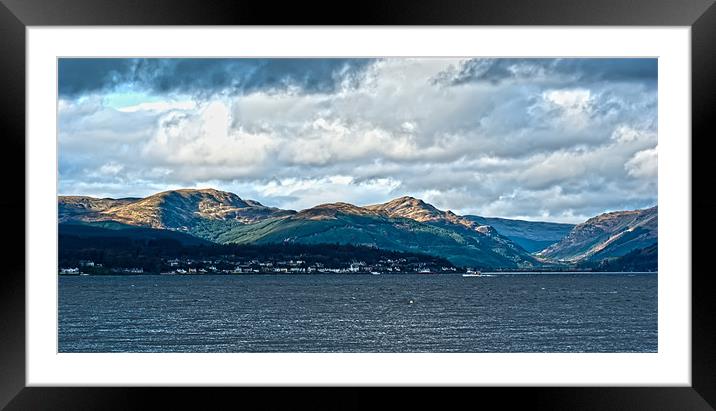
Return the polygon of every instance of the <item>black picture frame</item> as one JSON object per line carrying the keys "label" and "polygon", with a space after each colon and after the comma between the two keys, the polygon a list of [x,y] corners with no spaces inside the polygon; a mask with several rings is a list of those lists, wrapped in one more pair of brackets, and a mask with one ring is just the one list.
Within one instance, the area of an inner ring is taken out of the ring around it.
{"label": "black picture frame", "polygon": [[[560,409],[586,409],[711,410],[716,408],[716,342],[713,319],[716,314],[709,269],[697,269],[694,263],[705,259],[709,241],[698,241],[697,233],[708,234],[716,229],[716,202],[696,187],[709,187],[710,175],[708,142],[715,134],[713,117],[716,97],[716,6],[712,0],[672,1],[668,0],[594,1],[587,0],[495,1],[365,1],[354,3],[287,2],[280,5],[270,2],[246,1],[224,1],[210,2],[175,0],[136,1],[88,0],[0,0],[0,81],[3,96],[0,120],[6,155],[0,163],[5,189],[0,204],[7,241],[0,290],[0,406],[10,410],[43,409],[129,409],[150,407],[147,401],[161,401],[163,408],[175,404],[185,407],[217,408],[225,402],[248,405],[250,400],[260,400],[259,408],[276,408],[282,404],[330,409],[364,408],[376,405],[404,408],[422,405],[439,404],[441,408],[458,407],[466,400],[470,407],[498,403],[501,408]],[[25,27],[31,26],[154,25],[511,25],[604,26],[691,26],[692,102],[692,222],[692,256],[692,278],[692,382],[690,387],[483,387],[448,392],[426,389],[392,390],[389,398],[378,401],[372,394],[383,394],[384,389],[337,388],[316,392],[317,388],[284,388],[281,394],[261,388],[248,391],[244,388],[139,388],[25,387],[25,272],[25,221],[33,217],[25,211],[25,164]]]}

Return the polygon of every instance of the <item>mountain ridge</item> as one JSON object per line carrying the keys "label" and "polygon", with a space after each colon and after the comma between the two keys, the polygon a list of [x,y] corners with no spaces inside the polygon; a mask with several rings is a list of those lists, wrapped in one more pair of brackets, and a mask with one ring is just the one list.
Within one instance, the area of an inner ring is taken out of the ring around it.
{"label": "mountain ridge", "polygon": [[74,206],[74,213],[68,211],[68,204],[72,204],[73,196],[58,196],[60,214],[69,217],[75,217],[83,221],[117,221],[125,224],[155,228],[188,230],[196,218],[210,220],[234,220],[241,223],[252,223],[266,218],[295,213],[291,210],[283,210],[272,207],[267,207],[254,200],[243,200],[237,194],[211,189],[180,189],[160,192],[149,196],[131,201],[122,201],[110,199],[103,201],[87,201],[95,206],[81,210]]}
{"label": "mountain ridge", "polygon": [[588,260],[596,260],[611,257],[620,257],[634,250],[647,247],[658,241],[658,210],[655,206],[645,209],[618,211],[603,213],[575,226],[565,238],[538,253],[538,256],[564,261],[573,262]]}
{"label": "mountain ridge", "polygon": [[[258,201],[240,199],[236,194],[210,189],[185,189],[165,191],[141,199],[116,203],[107,200],[68,216],[68,220],[77,220],[87,223],[114,221],[124,224],[146,227],[179,230],[219,243],[272,243],[276,242],[337,243],[371,245],[401,251],[423,251],[447,258],[458,264],[485,267],[532,267],[538,262],[519,246],[493,229],[470,221],[449,211],[442,211],[421,200],[406,196],[383,203],[363,207],[343,202],[321,204],[298,212],[263,206]],[[68,197],[58,197],[60,209],[67,208]]]}
{"label": "mountain ridge", "polygon": [[298,211],[268,207],[255,200],[244,199],[233,193],[211,189],[182,189],[164,191],[142,198],[103,199],[84,196],[58,196],[58,213],[60,222],[77,222],[96,225],[116,223],[123,225],[180,231],[210,241],[223,244],[326,243],[367,245],[396,251],[423,252],[446,258],[456,265],[484,268],[515,269],[553,266],[557,264],[574,264],[584,260],[597,261],[622,256],[631,251],[649,246],[656,241],[656,218],[647,218],[640,224],[628,225],[644,210],[631,210],[602,214],[577,225],[458,215],[449,210],[444,211],[418,198],[402,196],[383,203],[360,206],[344,202],[326,203]]}

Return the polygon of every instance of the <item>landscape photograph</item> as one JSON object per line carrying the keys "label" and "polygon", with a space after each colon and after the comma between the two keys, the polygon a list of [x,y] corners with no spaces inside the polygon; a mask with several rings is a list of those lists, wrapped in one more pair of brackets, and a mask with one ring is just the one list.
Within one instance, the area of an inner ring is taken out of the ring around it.
{"label": "landscape photograph", "polygon": [[658,352],[657,58],[542,58],[434,57],[317,58],[58,58],[57,278],[59,352],[237,353],[248,352],[523,353]]}

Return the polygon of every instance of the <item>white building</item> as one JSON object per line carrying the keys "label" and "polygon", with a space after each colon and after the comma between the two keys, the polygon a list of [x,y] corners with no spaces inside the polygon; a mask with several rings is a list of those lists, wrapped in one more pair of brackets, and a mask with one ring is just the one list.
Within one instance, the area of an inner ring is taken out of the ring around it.
{"label": "white building", "polygon": [[60,268],[60,274],[79,274],[79,268]]}

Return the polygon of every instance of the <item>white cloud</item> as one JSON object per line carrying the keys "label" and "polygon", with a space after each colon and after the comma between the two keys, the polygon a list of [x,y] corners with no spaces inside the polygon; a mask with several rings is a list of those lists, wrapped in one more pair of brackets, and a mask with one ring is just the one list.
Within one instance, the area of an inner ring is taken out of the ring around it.
{"label": "white cloud", "polygon": [[570,90],[551,90],[544,93],[543,95],[545,99],[567,110],[581,112],[587,110],[591,102],[591,91],[584,89],[572,89]]}
{"label": "white cloud", "polygon": [[[171,112],[161,117],[159,130],[143,145],[142,156],[154,163],[167,167],[172,166],[182,174],[189,177],[193,168],[202,176],[196,178],[235,178],[251,172],[254,167],[260,167],[279,142],[266,133],[250,133],[231,128],[231,113],[225,102],[214,100],[196,113],[186,114]],[[212,170],[218,174],[211,176]]]}
{"label": "white cloud", "polygon": [[625,163],[624,167],[630,176],[641,178],[657,178],[658,154],[657,146],[654,148],[640,151],[634,154],[632,158]]}
{"label": "white cloud", "polygon": [[362,205],[380,202],[384,199],[384,193],[392,190],[398,186],[399,182],[389,178],[368,180],[359,182],[355,181],[354,177],[345,175],[332,175],[321,178],[294,178],[274,179],[264,184],[254,185],[253,189],[263,201],[275,203],[279,200],[284,208],[299,210],[311,207],[322,203],[345,202]]}
{"label": "white cloud", "polygon": [[192,101],[160,101],[156,102],[147,102],[129,106],[117,108],[118,111],[125,112],[148,111],[158,111],[160,112],[174,110],[191,110],[196,108],[196,103]]}
{"label": "white cloud", "polygon": [[110,175],[116,175],[125,168],[124,167],[124,166],[113,161],[112,161],[105,164],[100,167],[99,171],[101,174]]}
{"label": "white cloud", "polygon": [[568,126],[582,128],[587,126],[589,122],[589,118],[593,103],[591,91],[586,89],[568,89],[566,90],[553,90],[545,91],[542,96],[548,103],[559,110],[561,118]]}
{"label": "white cloud", "polygon": [[656,132],[648,129],[641,129],[626,125],[618,125],[613,132],[611,138],[619,143],[627,143],[640,142],[655,143],[657,140]]}

